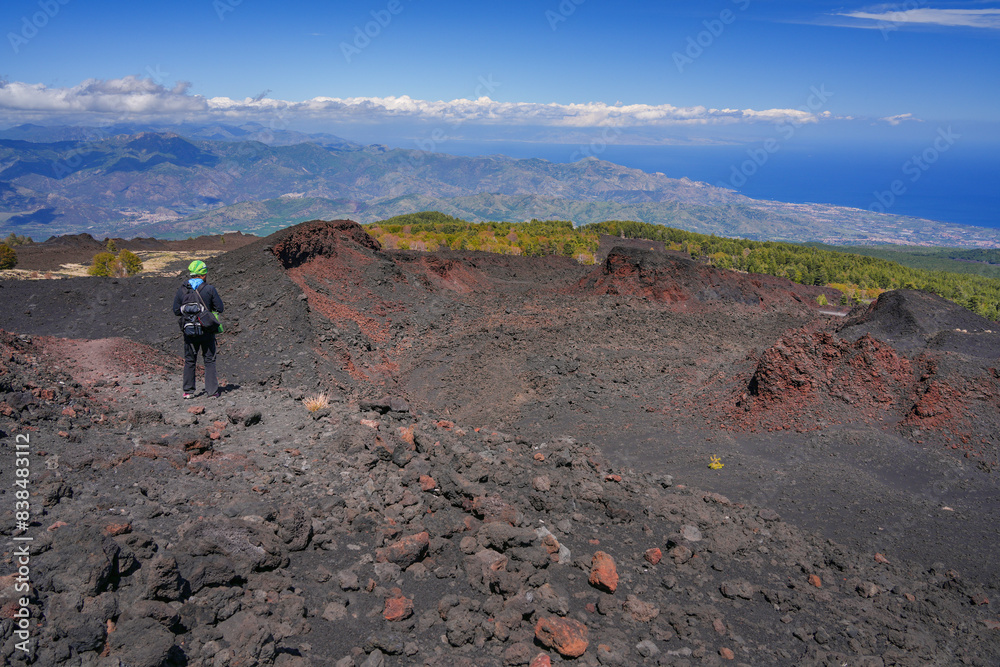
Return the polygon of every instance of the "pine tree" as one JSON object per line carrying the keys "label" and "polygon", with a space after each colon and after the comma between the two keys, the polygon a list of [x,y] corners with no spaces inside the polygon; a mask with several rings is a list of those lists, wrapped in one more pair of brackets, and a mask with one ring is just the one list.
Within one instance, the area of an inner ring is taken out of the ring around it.
{"label": "pine tree", "polygon": [[16,252],[9,246],[5,243],[0,243],[0,270],[5,269],[12,269],[16,267],[18,260]]}

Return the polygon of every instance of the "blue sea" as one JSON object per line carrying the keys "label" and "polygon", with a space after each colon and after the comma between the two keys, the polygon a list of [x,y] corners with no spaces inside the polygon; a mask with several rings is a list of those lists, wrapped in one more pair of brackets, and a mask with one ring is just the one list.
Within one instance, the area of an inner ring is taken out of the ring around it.
{"label": "blue sea", "polygon": [[836,145],[809,146],[787,145],[767,154],[761,144],[714,146],[660,146],[547,144],[522,142],[484,142],[446,141],[436,148],[442,152],[465,156],[499,154],[520,158],[537,157],[556,162],[570,162],[589,155],[618,164],[676,178],[684,177],[734,189],[751,198],[800,203],[825,203],[967,225],[1000,228],[1000,151],[997,147],[942,140],[935,144],[845,147]]}

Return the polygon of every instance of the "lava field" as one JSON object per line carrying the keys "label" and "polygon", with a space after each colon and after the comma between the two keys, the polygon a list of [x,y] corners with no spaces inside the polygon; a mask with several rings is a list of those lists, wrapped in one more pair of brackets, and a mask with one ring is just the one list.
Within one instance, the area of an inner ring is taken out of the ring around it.
{"label": "lava field", "polygon": [[[218,348],[222,396],[181,399],[181,337],[171,307],[178,276],[0,281],[0,529],[5,537],[0,572],[0,650],[6,665],[175,666],[587,665],[1000,665],[999,590],[1000,326],[927,293],[901,290],[847,313],[819,309],[817,296],[838,303],[834,290],[719,270],[643,241],[604,238],[598,265],[582,266],[568,258],[385,250],[352,221],[313,221],[255,240],[245,237],[209,262],[209,278],[227,304]],[[68,237],[31,257],[36,271],[93,249],[87,238]]]}

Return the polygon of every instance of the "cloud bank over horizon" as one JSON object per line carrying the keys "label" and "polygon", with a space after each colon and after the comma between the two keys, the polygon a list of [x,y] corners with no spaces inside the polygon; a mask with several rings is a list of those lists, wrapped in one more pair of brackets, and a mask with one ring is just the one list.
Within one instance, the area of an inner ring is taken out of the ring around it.
{"label": "cloud bank over horizon", "polygon": [[[300,122],[379,123],[398,121],[505,126],[533,126],[560,128],[645,128],[771,124],[813,124],[828,120],[854,120],[849,117],[802,108],[746,109],[640,104],[503,102],[487,97],[434,101],[415,99],[405,95],[381,97],[318,97],[298,102],[260,96],[240,100],[227,97],[208,97],[192,94],[188,83],[179,82],[169,87],[146,77],[128,76],[118,79],[88,79],[73,87],[52,87],[36,83],[0,81],[0,121],[12,123],[49,122],[165,121],[170,122],[257,122],[278,119],[286,127]],[[816,95],[830,94],[816,88]]]}
{"label": "cloud bank over horizon", "polygon": [[916,8],[901,10],[897,7],[892,7],[879,11],[862,11],[840,12],[833,15],[862,20],[859,24],[845,27],[880,29],[892,28],[901,25],[916,25],[950,27],[964,27],[996,30],[1000,30],[1000,9],[993,8],[983,9],[952,9]]}

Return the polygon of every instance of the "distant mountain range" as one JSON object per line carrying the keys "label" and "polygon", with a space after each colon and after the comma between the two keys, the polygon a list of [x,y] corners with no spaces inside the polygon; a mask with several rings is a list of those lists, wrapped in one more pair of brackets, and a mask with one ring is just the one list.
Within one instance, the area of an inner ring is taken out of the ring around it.
{"label": "distant mountain range", "polygon": [[590,158],[567,164],[502,156],[461,157],[375,145],[363,146],[332,135],[312,135],[257,126],[179,126],[170,131],[129,125],[92,128],[23,125],[0,132],[0,232],[25,234],[37,239],[85,231],[97,236],[176,238],[234,230],[262,235],[304,220],[347,218],[363,223],[420,210],[437,210],[472,221],[495,220],[565,219],[580,224],[616,219],[661,223],[703,233],[759,239],[843,243],[900,243],[975,247],[1000,245],[999,231],[826,205],[781,203],[749,199],[733,191],[686,179],[675,179]]}

